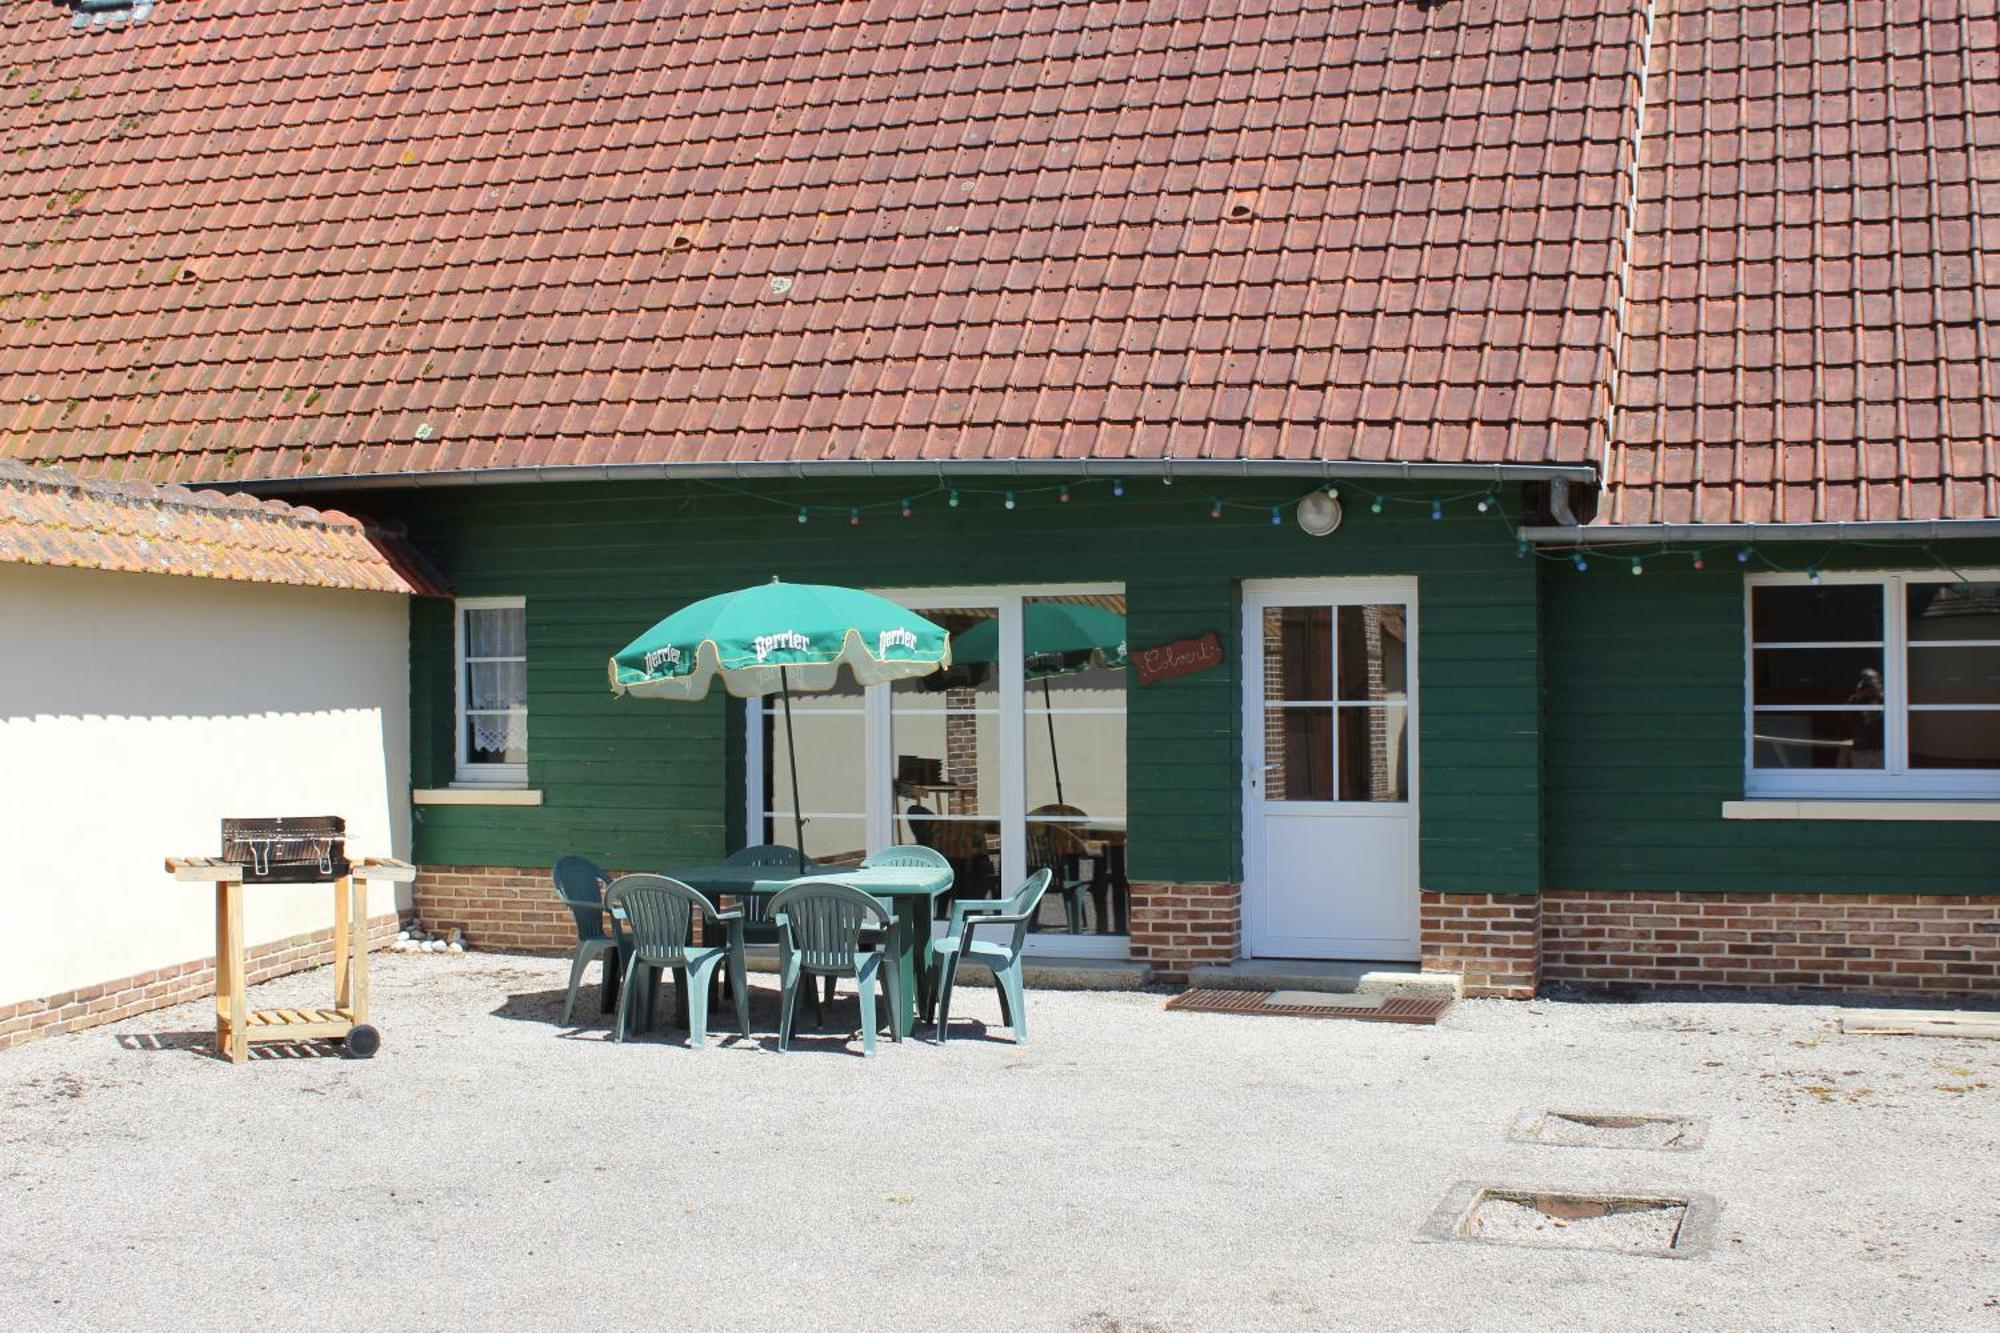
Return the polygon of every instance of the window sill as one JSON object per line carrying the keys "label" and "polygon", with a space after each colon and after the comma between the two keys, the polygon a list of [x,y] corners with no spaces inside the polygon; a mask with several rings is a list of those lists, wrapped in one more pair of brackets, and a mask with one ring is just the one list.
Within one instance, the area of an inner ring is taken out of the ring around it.
{"label": "window sill", "polygon": [[455,786],[439,789],[413,789],[411,794],[412,804],[419,805],[539,806],[543,804],[543,792],[537,789],[496,787]]}
{"label": "window sill", "polygon": [[1904,822],[1979,822],[2000,821],[2000,800],[1913,800],[1880,798],[1871,800],[1791,799],[1762,798],[1723,802],[1722,819],[1756,821],[1836,819],[1858,821]]}

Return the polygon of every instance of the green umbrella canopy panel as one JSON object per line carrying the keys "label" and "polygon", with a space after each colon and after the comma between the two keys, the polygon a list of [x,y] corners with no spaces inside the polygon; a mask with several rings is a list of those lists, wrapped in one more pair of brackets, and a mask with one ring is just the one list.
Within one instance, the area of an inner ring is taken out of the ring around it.
{"label": "green umbrella canopy panel", "polygon": [[790,690],[821,691],[835,688],[844,665],[860,685],[872,685],[925,675],[950,665],[952,649],[947,631],[924,617],[874,594],[836,586],[786,583],[774,579],[769,583],[700,600],[665,618],[614,655],[608,665],[613,693],[687,700],[703,699],[718,677],[729,694],[747,699]]}

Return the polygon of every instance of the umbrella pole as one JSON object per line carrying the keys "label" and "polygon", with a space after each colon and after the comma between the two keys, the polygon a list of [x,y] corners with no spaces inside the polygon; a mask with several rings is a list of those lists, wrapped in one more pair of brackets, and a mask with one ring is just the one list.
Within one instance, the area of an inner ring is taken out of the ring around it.
{"label": "umbrella pole", "polygon": [[798,780],[798,769],[792,718],[791,698],[787,669],[781,665],[780,671],[787,740],[787,746],[795,820],[796,851],[798,858],[798,871],[802,876],[805,872],[805,862],[802,809],[800,803]]}
{"label": "umbrella pole", "polygon": [[1057,746],[1048,678],[1044,676],[1042,683],[1044,692],[1045,714],[1048,729],[1053,773],[1058,805],[1065,805]]}

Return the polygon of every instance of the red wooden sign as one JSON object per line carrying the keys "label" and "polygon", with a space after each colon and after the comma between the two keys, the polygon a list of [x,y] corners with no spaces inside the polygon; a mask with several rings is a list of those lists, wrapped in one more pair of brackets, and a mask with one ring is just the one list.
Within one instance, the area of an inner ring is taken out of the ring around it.
{"label": "red wooden sign", "polygon": [[1223,647],[1217,634],[1212,631],[1195,638],[1177,640],[1161,646],[1138,650],[1130,655],[1142,685],[1149,685],[1158,681],[1191,674],[1220,665],[1224,659]]}

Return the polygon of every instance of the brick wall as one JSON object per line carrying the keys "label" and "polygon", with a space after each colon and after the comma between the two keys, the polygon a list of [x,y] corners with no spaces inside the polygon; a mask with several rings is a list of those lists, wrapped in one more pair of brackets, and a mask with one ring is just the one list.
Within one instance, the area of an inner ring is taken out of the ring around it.
{"label": "brick wall", "polygon": [[1151,964],[1157,979],[1169,983],[1185,983],[1193,966],[1214,963],[1225,964],[1239,957],[1241,940],[1241,884],[1232,883],[1133,883],[1130,887],[1130,946],[1133,959]]}
{"label": "brick wall", "polygon": [[1542,979],[1590,985],[1702,985],[1827,990],[1884,994],[2000,996],[2000,896],[1976,896],[1648,893],[1567,891],[1542,895]]}
{"label": "brick wall", "polygon": [[[215,983],[214,958],[207,957],[56,994],[0,1005],[0,1050],[40,1037],[85,1029],[181,1003],[213,996]],[[252,985],[313,967],[329,964],[332,959],[332,927],[252,947],[246,955],[246,982]],[[399,917],[394,913],[370,918],[369,947],[377,950],[393,939],[399,928]]]}
{"label": "brick wall", "polygon": [[574,916],[555,897],[549,869],[488,866],[420,866],[414,888],[414,908],[427,928],[441,933],[459,927],[471,948],[502,951],[569,954],[577,940]]}
{"label": "brick wall", "polygon": [[1420,903],[1420,938],[1422,970],[1462,973],[1467,996],[1530,998],[1537,992],[1541,923],[1540,900],[1533,894],[1445,894],[1423,891]]}

